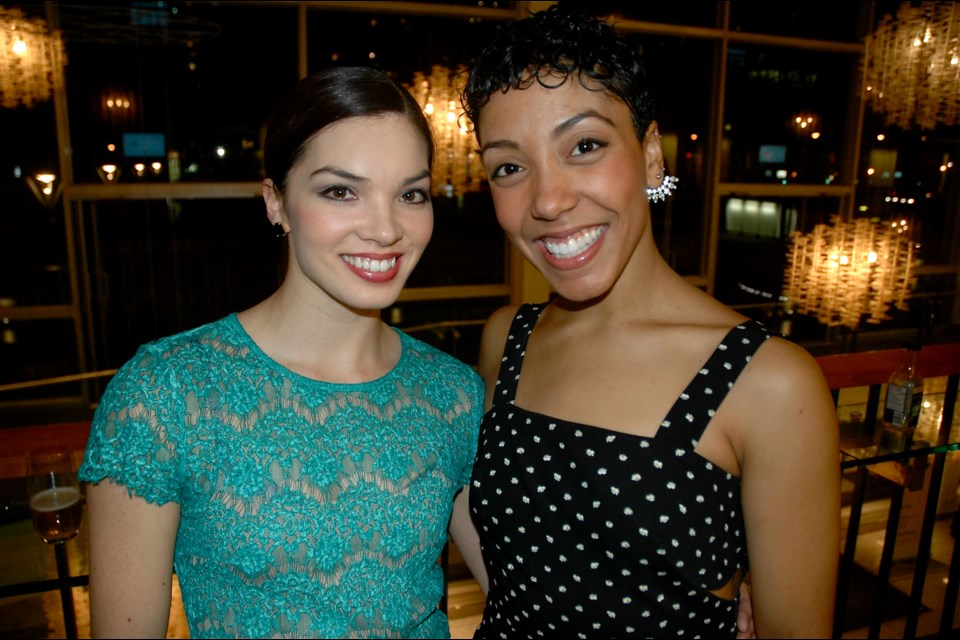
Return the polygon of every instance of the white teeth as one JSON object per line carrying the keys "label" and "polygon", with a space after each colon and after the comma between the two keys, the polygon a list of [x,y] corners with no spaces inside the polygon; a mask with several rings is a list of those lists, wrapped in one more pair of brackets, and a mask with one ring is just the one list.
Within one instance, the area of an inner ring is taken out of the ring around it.
{"label": "white teeth", "polygon": [[362,258],[346,255],[341,256],[344,261],[356,268],[376,273],[387,271],[395,267],[397,260],[396,256],[385,260],[372,260],[368,258]]}
{"label": "white teeth", "polygon": [[580,254],[595,243],[604,232],[605,227],[597,227],[581,232],[563,241],[558,242],[545,239],[544,244],[549,253],[554,256],[560,258],[570,258]]}

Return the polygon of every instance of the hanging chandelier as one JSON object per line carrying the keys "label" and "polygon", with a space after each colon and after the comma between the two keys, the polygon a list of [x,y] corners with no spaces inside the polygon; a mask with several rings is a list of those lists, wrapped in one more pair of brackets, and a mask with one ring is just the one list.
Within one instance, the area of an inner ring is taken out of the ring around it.
{"label": "hanging chandelier", "polygon": [[429,76],[419,72],[414,73],[413,82],[405,86],[419,103],[431,125],[435,137],[436,151],[432,177],[432,189],[434,193],[450,196],[461,195],[465,192],[479,190],[484,174],[475,146],[475,140],[467,118],[460,105],[460,87],[454,80],[464,78],[463,69],[458,69],[455,75],[447,66],[433,65]]}
{"label": "hanging chandelier", "polygon": [[937,124],[960,125],[960,4],[953,2],[905,2],[900,5],[895,18],[888,14],[880,22],[875,32],[867,37],[865,52],[865,98],[873,111],[882,115],[885,124],[909,128],[915,125],[925,129],[934,129]]}
{"label": "hanging chandelier", "polygon": [[59,31],[51,31],[44,20],[39,18],[29,18],[20,10],[0,7],[0,106],[13,109],[19,105],[30,107],[39,102],[49,100],[54,89],[62,87],[62,69],[65,57]]}
{"label": "hanging chandelier", "polygon": [[890,223],[875,222],[869,219],[841,220],[835,217],[831,224],[819,224],[808,234],[795,233],[787,255],[784,294],[797,312],[815,316],[820,322],[829,326],[844,326],[856,330],[863,318],[872,325],[889,319],[890,307],[906,311],[914,276],[915,251],[906,220]]}

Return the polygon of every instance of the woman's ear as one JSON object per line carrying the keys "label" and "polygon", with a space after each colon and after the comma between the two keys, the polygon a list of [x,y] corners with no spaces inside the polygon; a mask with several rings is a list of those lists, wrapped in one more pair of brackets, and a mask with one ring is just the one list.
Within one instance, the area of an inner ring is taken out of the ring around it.
{"label": "woman's ear", "polygon": [[660,186],[663,180],[665,174],[665,170],[663,156],[657,122],[653,121],[649,126],[645,134],[643,141],[643,145],[646,162],[646,173],[645,177],[647,186],[653,188]]}
{"label": "woman's ear", "polygon": [[284,216],[282,195],[271,179],[265,179],[262,184],[262,194],[266,207],[268,220],[272,225],[281,224],[285,231],[289,231],[287,223]]}

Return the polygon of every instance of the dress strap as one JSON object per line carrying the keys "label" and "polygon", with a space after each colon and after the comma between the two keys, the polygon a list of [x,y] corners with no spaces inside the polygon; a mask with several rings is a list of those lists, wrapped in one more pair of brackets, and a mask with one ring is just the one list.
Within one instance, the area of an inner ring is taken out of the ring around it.
{"label": "dress strap", "polygon": [[754,354],[771,335],[760,322],[749,320],[732,328],[720,343],[711,356],[677,400],[662,423],[656,437],[670,440],[694,448],[719,407]]}
{"label": "dress strap", "polygon": [[523,304],[518,310],[511,324],[507,338],[504,345],[504,350],[496,384],[495,395],[493,399],[493,404],[514,403],[522,364],[528,339],[546,303],[538,304]]}

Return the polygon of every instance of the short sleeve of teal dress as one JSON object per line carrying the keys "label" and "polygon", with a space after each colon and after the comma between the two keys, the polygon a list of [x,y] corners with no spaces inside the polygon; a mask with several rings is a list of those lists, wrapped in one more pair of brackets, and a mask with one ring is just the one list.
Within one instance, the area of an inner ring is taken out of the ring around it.
{"label": "short sleeve of teal dress", "polygon": [[448,621],[437,608],[444,580],[437,560],[444,544],[454,494],[470,479],[482,409],[482,382],[469,366],[401,332],[403,351],[396,368],[379,380],[351,385],[316,382],[288,371],[261,352],[233,316],[144,346],[112,379],[97,410],[80,475],[87,483],[110,479],[151,503],[177,502],[182,510],[174,560],[192,637],[448,637]]}

